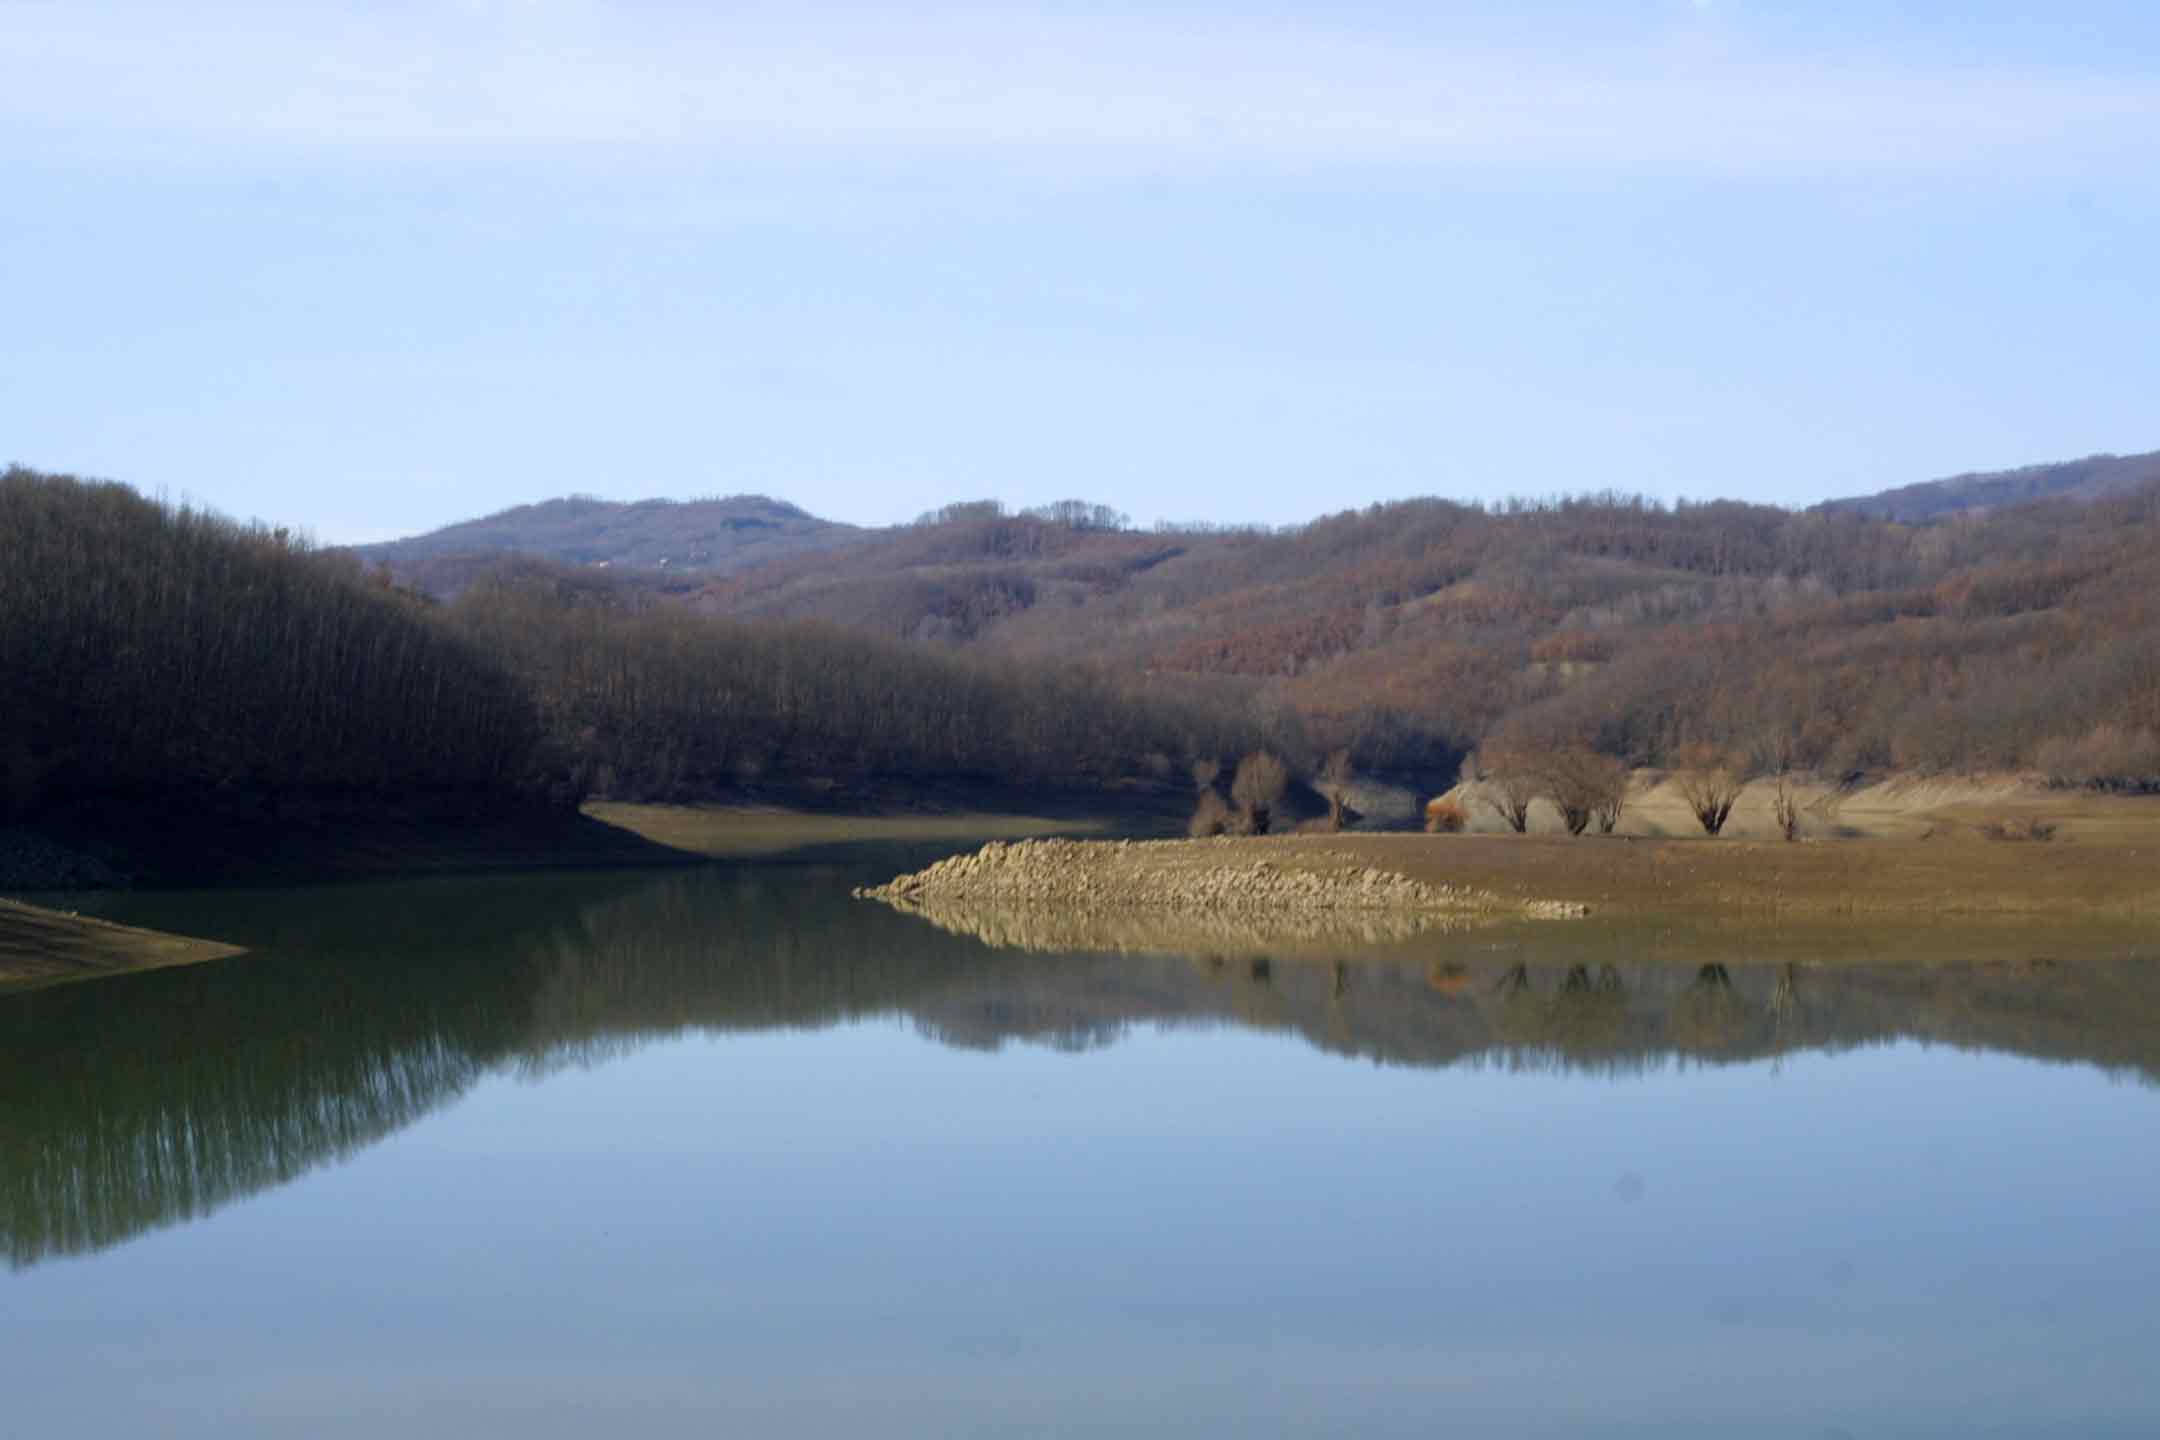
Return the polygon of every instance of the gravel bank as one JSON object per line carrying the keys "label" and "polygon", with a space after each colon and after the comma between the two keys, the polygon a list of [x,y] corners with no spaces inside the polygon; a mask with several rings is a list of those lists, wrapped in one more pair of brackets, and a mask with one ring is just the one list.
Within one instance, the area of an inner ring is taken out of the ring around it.
{"label": "gravel bank", "polygon": [[858,889],[855,895],[913,908],[970,904],[1296,915],[1323,912],[1419,913],[1428,915],[1566,917],[1588,913],[1583,906],[1554,901],[1514,900],[1466,887],[1423,882],[1397,872],[1314,854],[1253,855],[1250,841],[1072,841],[1051,839],[991,844],[878,886]]}

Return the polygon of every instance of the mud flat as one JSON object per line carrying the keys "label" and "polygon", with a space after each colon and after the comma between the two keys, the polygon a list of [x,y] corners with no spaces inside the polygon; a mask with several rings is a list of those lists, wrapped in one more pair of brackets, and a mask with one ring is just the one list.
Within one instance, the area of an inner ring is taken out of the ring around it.
{"label": "mud flat", "polygon": [[1280,934],[1287,938],[1402,939],[1427,929],[1500,918],[1566,918],[1589,913],[1582,903],[1511,897],[1444,881],[1431,882],[1310,847],[1275,847],[1243,841],[1074,841],[1053,839],[991,844],[854,894],[923,915],[944,928],[1029,948],[1161,948],[1185,941],[1208,945]]}
{"label": "mud flat", "polygon": [[242,953],[241,948],[217,942],[135,928],[0,899],[0,991],[31,988],[65,981],[224,958]]}

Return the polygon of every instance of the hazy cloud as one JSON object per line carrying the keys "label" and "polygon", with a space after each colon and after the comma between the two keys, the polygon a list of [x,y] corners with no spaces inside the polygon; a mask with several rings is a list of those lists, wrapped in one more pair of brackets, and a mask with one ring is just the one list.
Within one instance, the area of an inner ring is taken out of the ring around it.
{"label": "hazy cloud", "polygon": [[2152,159],[2160,129],[2160,86],[2147,76],[2032,67],[1956,68],[1864,52],[1794,56],[1749,43],[1721,19],[1685,10],[1631,42],[1603,33],[1593,49],[1509,44],[1487,32],[1458,46],[1432,32],[1157,15],[1094,19],[1009,12],[903,17],[892,10],[718,13],[696,5],[631,7],[566,0],[468,0],[450,5],[32,4],[0,2],[0,111],[22,144],[161,146],[176,142],[268,150],[605,150],[877,165],[966,158],[1051,174],[1304,168],[1338,165],[1548,166],[1609,171],[1772,175],[2110,170]]}

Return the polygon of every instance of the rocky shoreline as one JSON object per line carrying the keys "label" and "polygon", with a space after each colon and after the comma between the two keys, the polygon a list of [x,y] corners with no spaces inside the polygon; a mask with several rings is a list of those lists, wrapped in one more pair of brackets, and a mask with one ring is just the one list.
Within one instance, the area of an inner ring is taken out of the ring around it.
{"label": "rocky shoreline", "polygon": [[1468,887],[1424,882],[1394,871],[1314,853],[1253,854],[1268,843],[1236,840],[1086,841],[1049,839],[993,843],[877,886],[857,888],[854,895],[916,910],[965,905],[1180,911],[1292,916],[1317,912],[1374,912],[1433,916],[1563,918],[1587,914],[1586,906],[1567,902],[1508,898]]}

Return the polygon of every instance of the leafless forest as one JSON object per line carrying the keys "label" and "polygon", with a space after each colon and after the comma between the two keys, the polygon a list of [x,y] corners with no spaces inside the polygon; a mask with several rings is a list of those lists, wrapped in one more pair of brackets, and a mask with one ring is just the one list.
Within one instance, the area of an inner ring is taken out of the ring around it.
{"label": "leafless forest", "polygon": [[20,814],[86,794],[172,794],[232,787],[689,797],[760,779],[864,776],[1070,786],[1190,776],[1193,764],[1269,749],[1308,775],[1339,750],[1360,768],[1450,776],[1472,752],[1594,756],[1625,766],[1723,765],[1739,773],[2037,769],[2066,784],[2145,789],[2160,780],[2160,489],[1901,523],[1849,510],[1797,513],[1730,502],[1670,508],[1617,494],[1482,509],[1433,500],[1374,507],[1277,533],[1201,525],[1143,531],[1082,503],[1014,516],[991,502],[959,505],[838,548],[713,578],[494,557],[441,557],[401,574],[264,529],[153,503],[123,487],[16,469],[0,480],[0,794]]}

